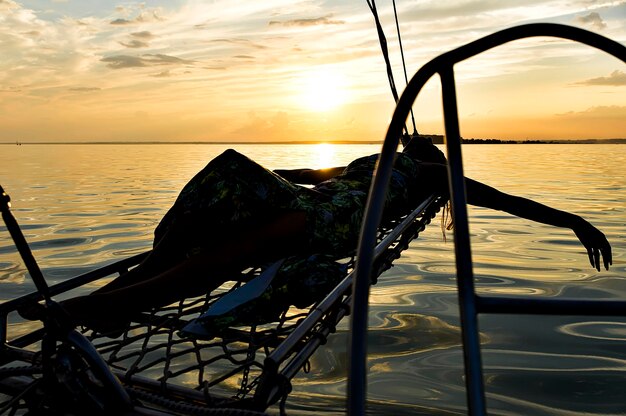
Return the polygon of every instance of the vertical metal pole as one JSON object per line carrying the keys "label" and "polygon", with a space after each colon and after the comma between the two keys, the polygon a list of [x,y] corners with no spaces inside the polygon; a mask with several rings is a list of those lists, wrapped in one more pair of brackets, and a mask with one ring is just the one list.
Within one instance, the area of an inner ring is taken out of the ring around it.
{"label": "vertical metal pole", "polygon": [[454,224],[454,233],[458,291],[465,369],[468,414],[476,416],[486,415],[486,411],[479,336],[474,287],[465,184],[463,171],[458,114],[453,66],[450,64],[440,71],[447,151],[450,194]]}

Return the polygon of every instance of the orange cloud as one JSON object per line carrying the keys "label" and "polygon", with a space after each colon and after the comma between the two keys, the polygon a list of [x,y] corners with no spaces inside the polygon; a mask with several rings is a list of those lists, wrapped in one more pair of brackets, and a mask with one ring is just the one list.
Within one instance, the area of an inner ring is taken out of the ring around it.
{"label": "orange cloud", "polygon": [[577,85],[602,86],[626,86],[626,73],[618,70],[614,70],[609,76],[605,77],[599,77],[590,79],[577,83]]}
{"label": "orange cloud", "polygon": [[332,14],[329,15],[315,18],[306,18],[287,20],[283,21],[273,20],[269,22],[270,26],[274,25],[289,26],[305,26],[328,25],[340,25],[346,22],[342,20],[332,20]]}

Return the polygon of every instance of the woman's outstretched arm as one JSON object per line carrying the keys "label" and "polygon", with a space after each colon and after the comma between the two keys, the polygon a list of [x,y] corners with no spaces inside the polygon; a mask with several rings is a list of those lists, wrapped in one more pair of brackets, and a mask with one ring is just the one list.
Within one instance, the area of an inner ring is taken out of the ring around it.
{"label": "woman's outstretched arm", "polygon": [[605,267],[607,271],[612,263],[611,246],[603,233],[580,216],[567,212],[558,210],[525,198],[504,193],[477,181],[467,178],[466,184],[468,204],[504,211],[519,217],[554,226],[572,229],[587,251],[591,265],[599,271],[601,263],[601,256]]}

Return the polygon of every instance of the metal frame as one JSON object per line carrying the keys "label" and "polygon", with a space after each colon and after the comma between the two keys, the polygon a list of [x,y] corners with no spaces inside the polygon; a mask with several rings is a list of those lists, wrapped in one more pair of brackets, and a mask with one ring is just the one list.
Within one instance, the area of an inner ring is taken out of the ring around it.
{"label": "metal frame", "polygon": [[[264,361],[263,381],[255,393],[255,399],[264,402],[268,406],[290,391],[291,387],[289,382],[318,348],[326,342],[326,337],[335,330],[336,325],[350,312],[352,301],[351,293],[355,277],[354,269],[318,304],[312,309],[298,326]],[[417,207],[387,234],[374,248],[373,276],[378,276],[392,264],[409,245],[435,216],[444,202],[444,198],[438,195],[432,195]],[[305,347],[300,344],[308,337]],[[372,277],[369,284],[376,280]]]}
{"label": "metal frame", "polygon": [[[283,326],[282,333],[270,338],[270,344],[277,342],[276,346],[267,346],[267,355],[262,364],[258,362],[251,363],[260,367],[260,374],[251,385],[250,394],[243,397],[239,404],[261,411],[280,400],[284,400],[291,390],[291,380],[307,362],[319,346],[323,345],[342,319],[349,314],[351,301],[350,293],[354,275],[353,270],[321,301],[304,314],[289,328]],[[181,399],[190,403],[195,412],[208,412],[212,406],[234,406],[238,404],[214,393],[212,400],[224,399],[224,404],[203,404],[207,398],[205,393],[186,386],[182,386],[163,378],[155,379],[146,377],[131,364],[132,369],[120,367],[120,361],[134,353],[122,349],[126,346],[132,349],[142,347],[153,333],[158,337],[165,334],[171,337],[176,330],[188,322],[190,309],[197,308],[197,302],[193,299],[184,307],[185,315],[152,325],[149,333],[141,333],[141,323],[151,324],[153,316],[140,317],[132,336],[125,335],[119,340],[106,340],[89,333],[86,339],[79,333],[67,327],[71,344],[85,352],[91,367],[99,365],[101,377],[108,376],[110,386],[117,387],[115,376],[134,397],[145,400],[147,407],[156,400],[160,407],[177,406]],[[48,325],[12,339],[7,332],[8,316],[23,305],[46,298],[52,303],[51,297],[82,286],[91,282],[121,274],[138,264],[150,252],[146,252],[97,269],[49,287],[41,274],[40,286],[45,289],[0,304],[0,370],[7,370],[4,366],[25,363],[15,374],[5,371],[5,377],[0,378],[0,392],[12,396],[13,400],[0,406],[0,414],[11,411],[13,404],[23,399],[38,382],[32,383],[32,375],[43,373],[38,359],[40,353],[36,344],[49,337],[52,327]],[[435,216],[445,199],[439,195],[432,195],[406,216],[380,229],[377,237],[378,243],[375,250],[375,277],[388,269],[392,264]],[[3,213],[4,219],[9,221],[13,234],[19,234],[22,250],[33,263],[31,269],[38,267],[7,205]],[[250,339],[260,336],[260,332],[249,332]],[[103,363],[101,355],[111,367],[109,372]],[[28,386],[26,390],[13,388],[18,385]],[[155,346],[150,341],[150,348],[154,350]],[[176,354],[182,353],[179,347]],[[354,264],[353,258],[349,263]]]}
{"label": "metal frame", "polygon": [[559,314],[613,315],[626,316],[626,301],[578,301],[550,299],[533,299],[477,296],[475,292],[467,211],[467,207],[453,66],[457,63],[508,42],[524,38],[546,36],[567,39],[600,49],[626,63],[626,47],[600,35],[581,29],[559,24],[540,23],[517,26],[497,32],[443,54],[424,65],[413,77],[400,98],[389,126],[371,188],[365,215],[357,257],[355,282],[353,286],[353,297],[351,327],[351,355],[348,385],[348,413],[352,415],[362,415],[366,413],[366,348],[369,284],[372,271],[375,231],[380,223],[385,195],[391,174],[394,157],[402,131],[412,105],[421,89],[432,76],[439,74],[441,80],[452,212],[455,222],[455,248],[458,292],[464,356],[468,411],[469,415],[486,415],[486,408],[478,327],[478,313]]}

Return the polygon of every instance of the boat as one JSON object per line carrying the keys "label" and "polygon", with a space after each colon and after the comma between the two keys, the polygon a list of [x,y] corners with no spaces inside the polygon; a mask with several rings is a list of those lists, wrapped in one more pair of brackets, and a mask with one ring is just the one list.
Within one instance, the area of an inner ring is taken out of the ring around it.
{"label": "boat", "polygon": [[[0,414],[141,414],[145,415],[262,414],[275,404],[283,414],[285,403],[292,389],[291,380],[300,371],[307,371],[309,359],[333,332],[338,323],[350,314],[351,322],[351,350],[347,408],[349,415],[361,415],[366,413],[365,339],[367,332],[367,304],[369,287],[391,265],[430,222],[448,198],[434,194],[408,215],[387,226],[380,226],[381,209],[395,154],[412,104],[426,82],[437,73],[441,76],[449,167],[450,195],[455,223],[455,249],[465,363],[468,415],[487,415],[478,332],[478,315],[483,313],[604,314],[626,315],[626,302],[548,300],[477,296],[474,289],[453,67],[457,63],[504,43],[533,36],[550,36],[572,40],[595,47],[626,63],[626,48],[617,42],[581,29],[557,24],[529,24],[503,30],[443,54],[423,66],[413,77],[399,99],[384,142],[369,197],[359,247],[354,257],[346,259],[347,275],[325,298],[305,310],[290,309],[275,322],[257,326],[228,328],[212,340],[200,340],[183,336],[179,330],[220,299],[265,273],[262,267],[251,269],[233,285],[198,298],[188,299],[142,314],[122,333],[111,338],[87,328],[75,328],[52,298],[95,281],[118,276],[138,264],[148,253],[134,256],[52,286],[48,286],[10,210],[8,195],[3,190],[0,205],[3,218],[36,285],[37,291],[0,305],[0,339],[0,392],[5,398],[0,403]],[[34,301],[44,301],[47,312],[41,326],[14,337],[8,318],[21,306]]]}

